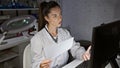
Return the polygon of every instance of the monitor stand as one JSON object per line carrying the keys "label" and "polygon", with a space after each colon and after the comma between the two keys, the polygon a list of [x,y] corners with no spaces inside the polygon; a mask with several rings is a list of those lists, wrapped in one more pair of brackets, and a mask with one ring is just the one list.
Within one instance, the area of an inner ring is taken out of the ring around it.
{"label": "monitor stand", "polygon": [[120,68],[120,55],[117,55],[117,57],[110,60],[110,64],[109,62],[105,67],[106,68]]}
{"label": "monitor stand", "polygon": [[120,68],[120,55],[117,55],[117,58],[115,59],[119,67]]}
{"label": "monitor stand", "polygon": [[109,63],[104,67],[107,68],[112,68],[111,64]]}

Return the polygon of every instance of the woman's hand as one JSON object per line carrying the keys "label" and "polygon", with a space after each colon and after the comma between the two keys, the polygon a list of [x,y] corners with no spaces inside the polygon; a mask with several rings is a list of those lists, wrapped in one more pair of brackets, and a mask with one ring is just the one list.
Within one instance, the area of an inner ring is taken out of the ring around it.
{"label": "woman's hand", "polygon": [[87,50],[83,55],[82,58],[83,56],[84,61],[90,60],[90,55],[91,57],[90,53],[91,47],[90,45]]}
{"label": "woman's hand", "polygon": [[50,66],[51,60],[45,59],[47,60],[43,60],[40,65],[40,68],[50,68]]}

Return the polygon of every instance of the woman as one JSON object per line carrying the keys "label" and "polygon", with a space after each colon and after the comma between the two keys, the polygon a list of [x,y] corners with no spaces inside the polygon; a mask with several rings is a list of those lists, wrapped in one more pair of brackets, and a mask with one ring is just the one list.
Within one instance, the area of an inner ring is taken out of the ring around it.
{"label": "woman", "polygon": [[[49,1],[51,2],[43,2],[40,4],[40,8],[41,12],[40,10],[42,16],[40,17],[42,21],[40,22],[42,23],[40,27],[41,27],[41,30],[31,39],[31,43],[32,59],[32,68],[60,68],[66,64],[68,60],[69,54],[68,56],[68,51],[60,55],[54,59],[53,60],[47,59],[46,58],[46,57],[44,53],[44,47],[52,45],[55,43],[58,43],[66,40],[67,39],[71,38],[71,36],[67,30],[62,28],[58,28],[61,26],[62,22],[61,8],[60,8],[59,4],[53,1]],[[78,42],[77,44],[74,40],[73,45],[73,46],[70,50],[71,53],[74,58],[82,60],[84,59],[85,61],[90,59],[90,53],[89,55],[90,46],[86,52],[83,46],[82,48]]]}

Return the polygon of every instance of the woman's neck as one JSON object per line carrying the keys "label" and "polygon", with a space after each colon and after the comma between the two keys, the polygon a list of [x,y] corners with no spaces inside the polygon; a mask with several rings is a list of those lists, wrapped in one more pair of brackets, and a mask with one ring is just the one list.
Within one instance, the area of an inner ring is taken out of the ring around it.
{"label": "woman's neck", "polygon": [[57,35],[57,27],[52,26],[48,25],[47,26],[48,30],[50,34],[54,37],[58,36]]}

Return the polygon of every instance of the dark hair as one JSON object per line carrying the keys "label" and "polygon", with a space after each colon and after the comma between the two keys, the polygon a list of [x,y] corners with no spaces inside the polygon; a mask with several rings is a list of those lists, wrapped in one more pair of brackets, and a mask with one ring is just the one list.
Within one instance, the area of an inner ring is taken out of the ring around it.
{"label": "dark hair", "polygon": [[41,1],[39,8],[40,6],[39,11],[39,19],[38,23],[39,21],[38,26],[38,30],[40,30],[45,27],[45,26],[47,23],[47,22],[44,18],[45,16],[49,16],[47,15],[49,14],[51,9],[55,7],[59,7],[60,9],[60,5],[56,2],[54,1],[44,2],[46,1],[42,2]]}

